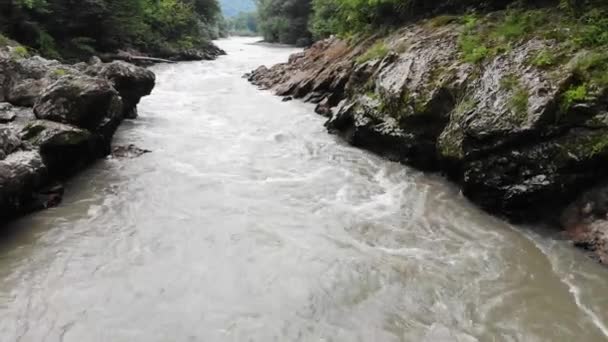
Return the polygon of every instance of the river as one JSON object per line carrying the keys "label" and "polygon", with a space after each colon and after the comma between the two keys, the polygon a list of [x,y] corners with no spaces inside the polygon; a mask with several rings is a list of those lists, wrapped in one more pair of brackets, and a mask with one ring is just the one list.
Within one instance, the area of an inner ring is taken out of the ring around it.
{"label": "river", "polygon": [[284,101],[247,83],[242,74],[262,64],[285,61],[296,49],[252,44],[256,39],[234,38],[217,42],[230,54],[211,62],[194,62],[155,66],[158,87],[140,104],[140,119],[123,124],[116,137],[118,144],[133,144],[154,151],[136,159],[104,159],[69,181],[63,205],[19,219],[4,227],[0,246],[0,342],[44,342],[329,341],[607,341],[608,332],[608,272],[550,232],[511,226],[480,211],[463,198],[457,189],[439,176],[427,175],[346,145],[323,129],[324,119],[314,114],[310,104]]}

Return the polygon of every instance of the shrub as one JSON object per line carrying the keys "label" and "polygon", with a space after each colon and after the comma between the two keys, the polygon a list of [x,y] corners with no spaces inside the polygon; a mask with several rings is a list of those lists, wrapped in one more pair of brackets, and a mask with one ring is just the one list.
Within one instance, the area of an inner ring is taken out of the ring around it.
{"label": "shrub", "polygon": [[576,103],[591,99],[589,94],[587,85],[585,84],[575,86],[571,86],[562,96],[561,105],[560,103],[560,108],[562,112],[566,112]]}
{"label": "shrub", "polygon": [[15,57],[20,58],[27,58],[29,55],[29,53],[26,47],[22,46],[17,46],[12,49],[12,53]]}
{"label": "shrub", "polygon": [[487,46],[485,46],[480,37],[472,34],[466,34],[461,36],[459,40],[459,47],[463,55],[463,60],[469,63],[478,63],[485,59],[489,54],[490,51]]}
{"label": "shrub", "polygon": [[539,51],[532,59],[531,62],[532,66],[533,65],[540,68],[546,68],[552,66],[556,63],[556,60],[555,53],[546,49]]}

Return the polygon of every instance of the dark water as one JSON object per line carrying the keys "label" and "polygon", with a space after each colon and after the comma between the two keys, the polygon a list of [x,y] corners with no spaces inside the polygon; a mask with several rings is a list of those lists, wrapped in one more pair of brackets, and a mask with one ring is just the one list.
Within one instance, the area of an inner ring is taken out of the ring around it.
{"label": "dark water", "polygon": [[0,341],[74,341],[150,342],[213,341],[604,341],[608,333],[608,272],[567,245],[548,236],[514,228],[479,211],[462,198],[457,190],[436,176],[429,176],[347,146],[323,130],[323,119],[313,114],[311,106],[294,101],[286,103],[249,85],[240,75],[257,66],[286,60],[292,49],[247,44],[253,39],[231,39],[218,42],[230,54],[215,61],[155,66],[159,86],[140,106],[141,119],[124,124],[117,137],[118,143],[134,143],[155,152],[132,160],[103,160],[70,182],[63,206],[21,219],[7,227],[11,233],[0,242]]}

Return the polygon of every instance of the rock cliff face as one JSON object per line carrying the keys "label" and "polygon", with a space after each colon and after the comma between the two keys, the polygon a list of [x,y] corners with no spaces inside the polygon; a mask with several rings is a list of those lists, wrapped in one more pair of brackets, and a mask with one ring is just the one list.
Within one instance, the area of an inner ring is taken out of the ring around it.
{"label": "rock cliff face", "polygon": [[105,156],[110,153],[112,136],[124,117],[135,117],[136,107],[141,97],[150,94],[155,84],[155,75],[148,70],[120,61],[105,64],[96,59],[88,63],[67,65],[37,57],[21,58],[10,48],[0,49],[0,219],[5,219],[32,210],[54,205],[60,200],[61,188],[53,186],[53,182],[78,170],[95,159]]}
{"label": "rock cliff face", "polygon": [[352,145],[367,149],[420,169],[443,172],[460,185],[466,196],[485,209],[515,221],[559,220],[559,212],[568,207],[561,221],[574,241],[596,252],[601,260],[608,261],[608,225],[596,219],[606,220],[606,205],[597,194],[580,197],[582,192],[606,180],[608,168],[608,100],[605,91],[564,106],[564,93],[578,82],[574,65],[587,56],[585,50],[572,54],[569,61],[552,66],[536,66],[529,61],[540,52],[550,50],[555,42],[549,39],[536,38],[524,40],[480,63],[468,63],[459,48],[459,37],[463,27],[455,22],[436,28],[423,22],[402,29],[381,40],[385,51],[379,54],[370,53],[381,39],[373,38],[352,45],[335,38],[319,42],[302,52],[291,56],[287,63],[260,68],[247,75],[249,80],[262,88],[274,90],[278,94],[317,103],[316,112],[329,117],[326,126],[330,132],[340,135]]}

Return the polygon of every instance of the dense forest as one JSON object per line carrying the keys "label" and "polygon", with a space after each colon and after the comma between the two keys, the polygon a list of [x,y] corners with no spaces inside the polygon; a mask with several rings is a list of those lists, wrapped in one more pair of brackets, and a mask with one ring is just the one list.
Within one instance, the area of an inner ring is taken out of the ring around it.
{"label": "dense forest", "polygon": [[204,48],[209,40],[224,34],[225,29],[217,0],[8,0],[0,3],[0,32],[37,51],[44,56],[56,58],[76,59],[99,52],[114,51],[118,49],[135,49],[143,52],[162,56],[181,49],[193,49]]}
{"label": "dense forest", "polygon": [[[603,15],[597,13],[605,1],[600,0],[439,0],[303,0],[258,0],[259,26],[264,37],[268,41],[304,45],[311,41],[311,38],[318,39],[334,34],[345,36],[381,32],[403,24],[414,19],[431,15],[464,13],[478,11],[487,11],[509,7],[528,6],[558,6],[563,10],[571,13],[584,21],[595,20]],[[598,35],[608,35],[605,30]],[[590,19],[588,11],[593,10]]]}

